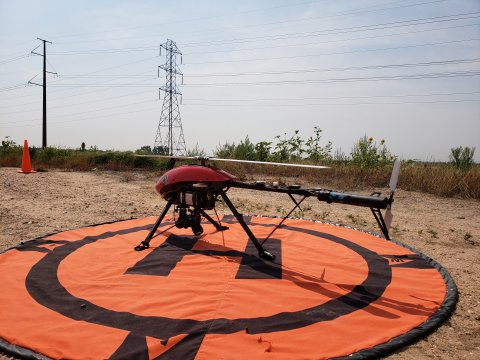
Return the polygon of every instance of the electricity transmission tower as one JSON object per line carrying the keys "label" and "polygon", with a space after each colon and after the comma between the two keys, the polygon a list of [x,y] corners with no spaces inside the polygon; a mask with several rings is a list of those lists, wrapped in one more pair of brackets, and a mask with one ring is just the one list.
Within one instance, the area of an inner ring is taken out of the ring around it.
{"label": "electricity transmission tower", "polygon": [[182,55],[175,42],[171,40],[167,40],[167,42],[160,45],[160,56],[162,47],[166,50],[166,62],[158,67],[166,72],[166,84],[160,88],[164,93],[163,105],[154,146],[153,153],[160,155],[175,155],[186,156],[186,150],[178,102],[177,95],[182,95],[177,87],[176,80],[176,76],[181,75],[183,81],[183,75],[176,63],[176,58],[177,54]]}

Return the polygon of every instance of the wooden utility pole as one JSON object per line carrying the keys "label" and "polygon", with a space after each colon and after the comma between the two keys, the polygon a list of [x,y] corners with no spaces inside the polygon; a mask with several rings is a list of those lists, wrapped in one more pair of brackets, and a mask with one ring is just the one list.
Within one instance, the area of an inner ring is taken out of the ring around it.
{"label": "wooden utility pole", "polygon": [[[36,53],[34,49],[31,53],[36,55],[43,56],[43,83],[42,85],[29,81],[29,84],[33,84],[43,86],[43,123],[42,130],[43,128],[42,135],[42,147],[45,148],[47,147],[47,111],[46,88],[46,83],[47,85],[46,74],[47,73],[46,66],[47,61],[46,56],[46,43],[52,44],[51,42],[38,38],[37,39],[43,42],[43,54]],[[56,74],[56,73],[49,72],[49,73]]]}

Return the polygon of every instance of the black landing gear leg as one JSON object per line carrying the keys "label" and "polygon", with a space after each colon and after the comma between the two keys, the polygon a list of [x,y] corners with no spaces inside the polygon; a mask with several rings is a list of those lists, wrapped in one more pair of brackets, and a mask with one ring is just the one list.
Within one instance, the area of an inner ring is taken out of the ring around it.
{"label": "black landing gear leg", "polygon": [[140,244],[134,248],[137,251],[141,251],[145,249],[149,248],[149,243],[159,226],[171,206],[174,202],[173,198],[172,200],[169,200],[167,204],[158,218],[152,229],[150,231],[146,238]]}
{"label": "black landing gear leg", "polygon": [[371,208],[371,210],[380,228],[383,235],[386,240],[390,240],[388,230],[383,217],[381,213],[380,209],[375,209]]}
{"label": "black landing gear leg", "polygon": [[217,222],[211,217],[203,210],[201,210],[201,212],[202,216],[206,218],[208,221],[214,225],[217,231],[229,230],[228,229],[230,228],[222,225]]}
{"label": "black landing gear leg", "polygon": [[259,252],[259,256],[263,259],[270,261],[274,261],[276,256],[272,254],[265,250],[256,238],[243,219],[243,216],[238,212],[225,193],[221,188],[219,192],[225,202],[236,218],[255,246]]}

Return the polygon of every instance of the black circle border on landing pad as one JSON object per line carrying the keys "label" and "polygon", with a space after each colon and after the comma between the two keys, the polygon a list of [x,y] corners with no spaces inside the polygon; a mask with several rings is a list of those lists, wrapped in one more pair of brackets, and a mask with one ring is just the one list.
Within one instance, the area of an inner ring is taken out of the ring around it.
{"label": "black circle border on landing pad", "polygon": [[[457,288],[453,279],[447,270],[434,260],[415,249],[394,240],[385,240],[396,244],[417,254],[432,265],[441,275],[446,285],[446,295],[442,304],[435,314],[431,316],[428,320],[404,334],[398,336],[391,339],[386,343],[377,345],[371,348],[362,350],[348,356],[335,358],[336,360],[345,359],[372,359],[385,355],[411,343],[427,335],[437,328],[450,314],[454,308],[457,300]],[[49,360],[49,358],[25,348],[12,344],[0,338],[0,350],[7,354],[17,356],[24,359]],[[1,254],[29,243],[40,240],[53,235],[74,230],[79,228],[64,230],[39,237],[19,244],[0,252]],[[308,221],[347,228],[369,234],[376,237],[380,237],[378,235],[364,230],[343,225],[319,221],[304,219],[292,218],[290,219]],[[125,221],[136,220],[134,219],[126,219],[101,223],[88,226],[91,227],[105,225]],[[243,216],[259,217],[280,218],[276,216],[270,216],[248,215]],[[297,228],[292,228],[292,230],[300,230]]]}

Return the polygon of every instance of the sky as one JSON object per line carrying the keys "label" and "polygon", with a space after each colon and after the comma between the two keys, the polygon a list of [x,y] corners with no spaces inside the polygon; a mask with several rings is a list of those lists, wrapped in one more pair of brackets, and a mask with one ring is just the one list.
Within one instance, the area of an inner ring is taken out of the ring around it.
{"label": "sky", "polygon": [[175,59],[184,79],[177,77],[179,107],[186,148],[193,149],[196,145],[210,155],[222,144],[239,142],[247,137],[254,143],[292,137],[295,131],[305,140],[314,135],[314,127],[322,128],[321,146],[331,140],[333,148],[348,154],[364,134],[378,143],[384,138],[387,149],[399,157],[424,161],[448,161],[451,147],[476,147],[475,161],[480,163],[480,0],[363,0],[189,1],[54,1],[0,0],[0,138],[42,146],[42,94],[43,44],[38,38],[46,40],[47,76],[47,141],[49,146],[79,148],[81,143],[104,150],[136,150],[145,145],[154,146],[163,105],[163,94],[158,90],[166,83],[165,72],[158,67],[166,62],[165,51],[160,54],[160,45],[172,39],[182,54]]}

